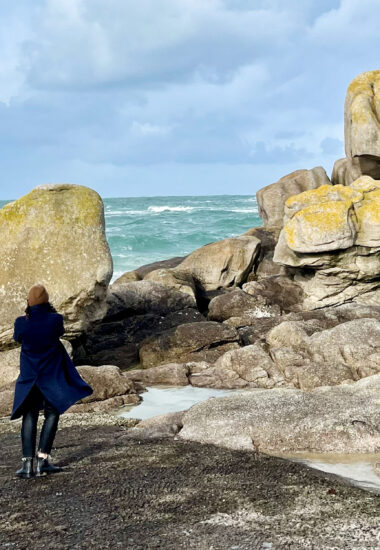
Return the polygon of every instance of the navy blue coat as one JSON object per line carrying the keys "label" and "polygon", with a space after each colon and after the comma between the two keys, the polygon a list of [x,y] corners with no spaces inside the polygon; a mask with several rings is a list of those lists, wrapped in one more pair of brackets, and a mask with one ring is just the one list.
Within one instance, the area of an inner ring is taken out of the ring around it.
{"label": "navy blue coat", "polygon": [[[22,404],[35,383],[45,398],[61,413],[62,413],[79,400],[93,393],[92,389],[80,376],[59,338],[64,334],[63,316],[51,311],[49,304],[41,304],[30,307],[30,315],[17,318],[14,325],[14,340],[21,343],[20,373],[16,383],[13,407],[11,415],[11,420],[18,418],[22,415]],[[42,398],[38,408],[43,409]]]}

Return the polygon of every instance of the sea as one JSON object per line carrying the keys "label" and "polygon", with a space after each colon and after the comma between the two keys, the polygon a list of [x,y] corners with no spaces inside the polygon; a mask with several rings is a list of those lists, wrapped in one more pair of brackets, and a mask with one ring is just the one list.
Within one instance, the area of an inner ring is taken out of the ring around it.
{"label": "sea", "polygon": [[[125,272],[133,270],[142,265],[176,256],[183,256],[208,243],[242,234],[251,228],[261,225],[255,194],[249,196],[244,195],[167,196],[147,197],[104,198],[106,233],[114,263],[113,281]],[[1,207],[9,201],[0,201]]]}

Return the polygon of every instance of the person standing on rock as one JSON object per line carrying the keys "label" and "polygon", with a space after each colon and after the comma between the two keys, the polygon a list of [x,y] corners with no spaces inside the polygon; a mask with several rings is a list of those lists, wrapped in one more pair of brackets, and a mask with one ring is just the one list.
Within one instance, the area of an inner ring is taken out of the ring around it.
{"label": "person standing on rock", "polygon": [[[16,318],[13,339],[21,344],[20,371],[16,384],[11,420],[22,417],[21,439],[22,443],[23,465],[16,473],[17,477],[28,478],[61,471],[60,467],[55,466],[49,462],[50,454],[57,429],[60,414],[79,400],[93,393],[92,388],[82,379],[59,338],[64,334],[63,316],[57,313],[49,301],[48,293],[43,285],[37,284],[30,289],[27,302],[26,315]],[[38,417],[40,409],[44,409],[44,422],[41,430],[36,461],[36,469],[34,472],[33,463],[35,453]]]}

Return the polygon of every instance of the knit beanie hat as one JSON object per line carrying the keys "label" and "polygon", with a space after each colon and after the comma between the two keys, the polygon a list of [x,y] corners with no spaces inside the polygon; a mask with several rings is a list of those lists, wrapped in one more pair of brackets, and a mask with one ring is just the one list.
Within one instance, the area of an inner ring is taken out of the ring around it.
{"label": "knit beanie hat", "polygon": [[44,286],[40,284],[36,284],[31,287],[28,294],[28,304],[30,307],[41,304],[46,303],[49,301],[49,296]]}

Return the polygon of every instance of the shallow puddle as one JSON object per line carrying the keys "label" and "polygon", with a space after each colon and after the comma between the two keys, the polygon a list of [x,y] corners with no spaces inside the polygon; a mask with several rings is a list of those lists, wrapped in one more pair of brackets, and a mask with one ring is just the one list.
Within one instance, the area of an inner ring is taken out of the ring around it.
{"label": "shallow puddle", "polygon": [[366,454],[352,454],[348,455],[336,454],[305,454],[281,455],[284,458],[299,462],[318,470],[336,475],[345,479],[351,484],[376,493],[380,494],[380,453]]}
{"label": "shallow puddle", "polygon": [[124,407],[118,410],[118,416],[122,416],[126,418],[135,418],[143,420],[156,416],[174,412],[186,410],[195,404],[213,397],[221,397],[227,394],[234,390],[221,390],[206,388],[198,388],[188,385],[189,386],[173,387],[174,386],[166,387],[162,386],[158,387],[147,387],[147,391],[142,394],[142,402],[135,406]]}

